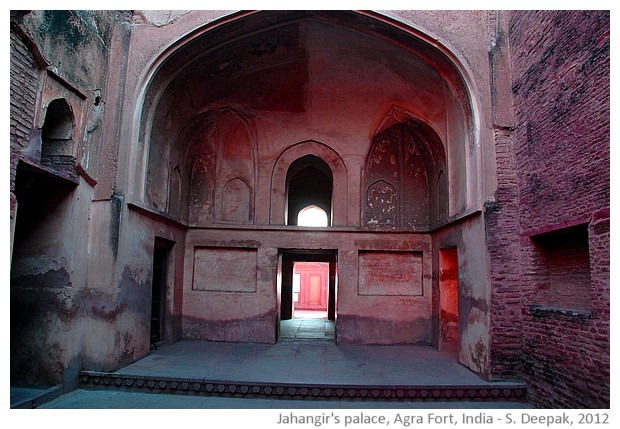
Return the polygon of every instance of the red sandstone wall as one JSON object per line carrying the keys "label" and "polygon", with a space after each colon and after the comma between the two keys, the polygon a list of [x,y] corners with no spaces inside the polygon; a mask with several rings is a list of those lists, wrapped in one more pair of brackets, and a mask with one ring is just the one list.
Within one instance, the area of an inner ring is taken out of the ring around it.
{"label": "red sandstone wall", "polygon": [[[609,13],[580,11],[559,12],[514,12],[508,15],[512,62],[514,103],[516,107],[515,160],[519,192],[518,203],[521,232],[521,290],[523,306],[523,369],[533,403],[543,407],[609,407],[609,161]],[[544,290],[559,279],[565,287],[580,293],[586,288],[583,305],[562,305],[545,298]],[[556,251],[548,243],[558,239],[549,232],[561,233],[561,239],[589,249],[589,261],[574,251],[571,257]],[[577,257],[580,275],[574,275],[561,267],[573,264],[572,257]],[[583,283],[583,268],[589,263],[591,281]],[[589,233],[582,238],[570,226],[579,225]],[[516,234],[514,226],[501,231],[503,238]]]}

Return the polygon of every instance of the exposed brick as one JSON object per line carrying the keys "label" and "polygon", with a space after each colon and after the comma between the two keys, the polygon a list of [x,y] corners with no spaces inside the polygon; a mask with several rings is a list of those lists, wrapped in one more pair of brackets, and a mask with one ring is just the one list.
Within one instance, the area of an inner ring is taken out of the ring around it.
{"label": "exposed brick", "polygon": [[[577,315],[555,311],[534,310],[529,306],[540,303],[539,285],[544,281],[546,263],[536,242],[525,236],[521,237],[521,286],[523,297],[523,363],[524,379],[530,386],[531,400],[540,407],[609,407],[609,243],[608,214],[610,186],[609,181],[610,146],[609,133],[609,13],[604,11],[559,11],[549,12],[522,11],[511,13],[509,22],[513,75],[513,91],[516,114],[515,143],[515,159],[519,190],[519,218],[522,231],[551,231],[592,219],[588,232],[590,275],[590,314]],[[570,267],[565,267],[562,275],[570,276]]]}
{"label": "exposed brick", "polygon": [[520,303],[519,278],[519,250],[518,241],[513,238],[519,227],[517,196],[518,198],[513,151],[513,135],[512,131],[497,129],[495,133],[498,184],[495,203],[492,210],[488,205],[486,212],[486,217],[492,292],[491,307],[491,377],[495,379],[513,379],[521,377],[521,356],[519,352],[522,344]]}
{"label": "exposed brick", "polygon": [[[10,66],[11,70],[12,84],[10,88],[11,94],[11,117],[21,117],[25,119],[31,119],[29,124],[31,127],[34,116],[34,101],[36,98],[36,92],[38,88],[38,68],[34,58],[27,48],[24,43],[15,33],[11,31],[11,59]],[[30,101],[30,104],[24,105],[24,101]],[[15,85],[18,81],[22,85]],[[16,77],[17,82],[13,82]]]}
{"label": "exposed brick", "polygon": [[[10,67],[11,78],[10,93],[11,102],[10,105],[10,116],[11,120],[10,135],[10,143],[12,151],[27,146],[30,133],[34,126],[36,93],[38,89],[38,82],[39,70],[35,59],[23,41],[16,33],[11,30],[10,37],[11,44]],[[15,173],[11,177],[11,191],[13,191],[15,186]],[[14,168],[10,169],[14,173]]]}

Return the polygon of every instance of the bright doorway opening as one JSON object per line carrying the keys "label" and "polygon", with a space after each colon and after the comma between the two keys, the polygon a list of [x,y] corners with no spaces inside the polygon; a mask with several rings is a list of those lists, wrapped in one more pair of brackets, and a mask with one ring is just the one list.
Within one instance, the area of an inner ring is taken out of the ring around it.
{"label": "bright doorway opening", "polygon": [[280,314],[278,328],[278,339],[293,340],[321,340],[335,341],[336,297],[336,250],[287,250],[280,253],[280,261],[279,272],[281,273],[279,287]]}
{"label": "bright doorway opening", "polygon": [[294,262],[293,275],[293,318],[302,318],[327,319],[328,296],[329,286],[329,262]]}
{"label": "bright doorway opening", "polygon": [[324,210],[319,207],[315,205],[311,205],[306,207],[299,211],[298,216],[298,226],[321,227],[328,227],[328,218],[327,214]]}

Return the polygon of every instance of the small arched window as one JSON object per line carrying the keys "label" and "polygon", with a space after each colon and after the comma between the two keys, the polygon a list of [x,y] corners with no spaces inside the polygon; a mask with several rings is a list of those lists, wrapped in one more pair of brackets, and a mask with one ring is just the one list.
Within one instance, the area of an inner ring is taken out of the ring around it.
{"label": "small arched window", "polygon": [[315,205],[311,205],[306,207],[299,211],[297,218],[297,226],[324,227],[328,227],[328,218],[327,214],[324,210],[319,207]]}

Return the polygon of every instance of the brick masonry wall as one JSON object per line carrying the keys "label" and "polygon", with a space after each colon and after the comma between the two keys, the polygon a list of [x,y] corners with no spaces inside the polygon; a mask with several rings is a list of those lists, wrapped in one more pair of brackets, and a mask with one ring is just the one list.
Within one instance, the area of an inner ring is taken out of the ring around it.
{"label": "brick masonry wall", "polygon": [[511,84],[509,47],[507,41],[507,28],[505,12],[489,12],[490,48],[489,53],[493,107],[493,124],[496,160],[497,186],[493,201],[485,204],[485,216],[491,288],[490,361],[490,371],[489,378],[496,380],[521,378],[521,347],[522,343],[520,274],[519,267],[519,244],[515,237],[519,230],[518,201],[518,187],[515,169],[514,144],[514,121],[510,88]]}
{"label": "brick masonry wall", "polygon": [[34,57],[22,39],[11,29],[10,34],[10,161],[10,217],[11,231],[13,231],[17,206],[17,199],[14,193],[15,189],[16,169],[20,150],[27,146],[34,126],[35,108],[39,83],[39,72],[38,65]]}
{"label": "brick masonry wall", "polygon": [[576,12],[520,12],[512,14],[510,33],[513,70],[513,89],[517,116],[516,141],[517,168],[520,188],[520,217],[522,229],[529,230],[571,223],[578,219],[587,219],[599,208],[608,207],[610,199],[609,190],[609,14],[602,12]]}
{"label": "brick masonry wall", "polygon": [[65,155],[53,155],[49,156],[41,156],[41,166],[47,167],[56,172],[68,178],[72,179],[77,180],[77,174],[75,169],[76,161],[73,156]]}
{"label": "brick masonry wall", "polygon": [[485,220],[487,228],[487,238],[492,291],[491,308],[491,370],[490,378],[497,380],[506,379],[519,379],[521,375],[521,347],[522,343],[521,318],[521,299],[519,263],[519,244],[515,238],[519,230],[518,207],[517,200],[518,194],[514,164],[512,131],[508,130],[495,129],[495,138],[498,186],[495,196],[495,202],[485,204]]}
{"label": "brick masonry wall", "polygon": [[23,41],[15,32],[11,31],[10,34],[11,39],[10,72],[11,84],[10,88],[11,144],[12,148],[19,146],[20,148],[27,144],[29,135],[33,126],[36,97],[36,93],[38,89],[38,83],[39,71],[36,61],[26,45]]}
{"label": "brick masonry wall", "polygon": [[[530,386],[531,401],[538,406],[576,408],[609,407],[609,209],[610,202],[609,79],[610,32],[608,11],[520,11],[510,13],[509,24],[516,122],[514,150],[519,191],[518,203],[521,234],[521,283],[523,306],[523,378]],[[562,230],[573,225],[582,225],[588,229],[587,245],[589,250],[590,282],[589,311],[538,307],[540,296],[537,292],[545,270],[536,240],[540,233]]]}
{"label": "brick masonry wall", "polygon": [[34,126],[35,110],[35,105],[37,97],[39,70],[35,59],[25,43],[12,29],[10,35],[10,77],[11,81],[10,90],[10,137],[11,159],[11,191],[14,191],[15,171],[18,152],[28,145],[30,135]]}

